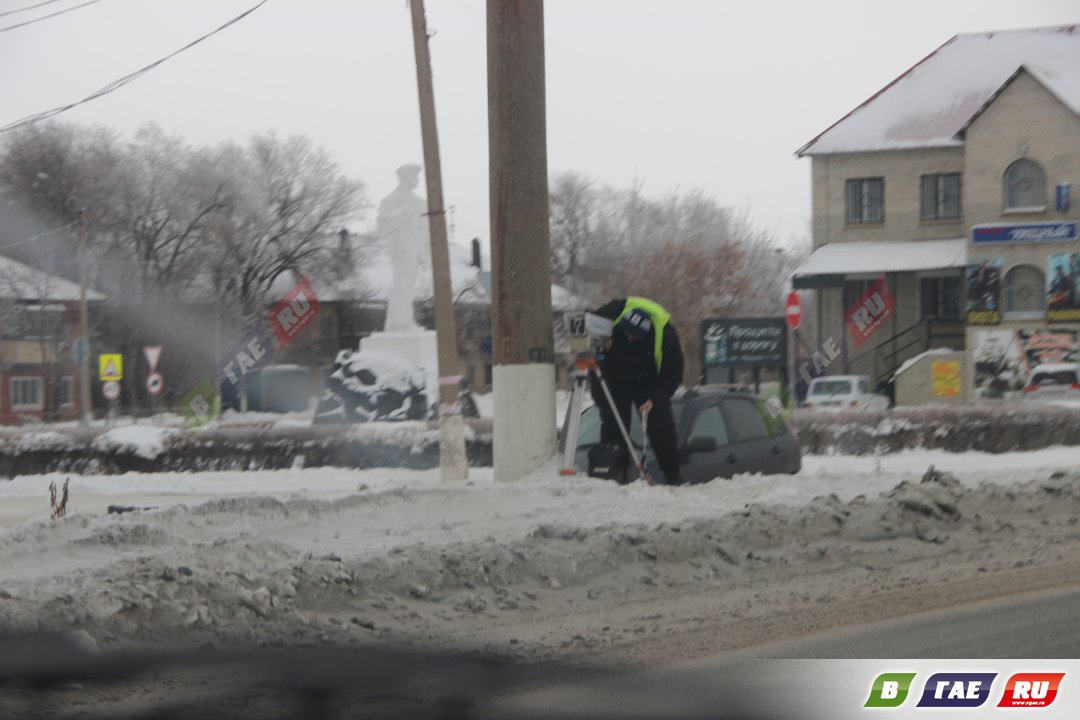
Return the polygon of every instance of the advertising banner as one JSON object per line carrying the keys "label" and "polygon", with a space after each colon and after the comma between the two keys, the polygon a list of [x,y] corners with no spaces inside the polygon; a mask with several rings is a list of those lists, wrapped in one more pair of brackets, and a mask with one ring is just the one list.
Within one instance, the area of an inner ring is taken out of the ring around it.
{"label": "advertising banner", "polygon": [[1003,264],[1001,256],[978,260],[967,265],[967,291],[966,317],[968,325],[995,325],[1001,322],[1001,269]]}
{"label": "advertising banner", "polygon": [[1075,362],[1080,360],[1080,347],[1076,330],[1038,328],[1013,330],[998,329],[973,331],[974,382],[976,398],[995,399],[1009,397],[1021,391],[1032,368],[1040,364],[1064,362]]}
{"label": "advertising banner", "polygon": [[1076,222],[1044,222],[1042,223],[1010,224],[980,225],[972,227],[971,236],[973,244],[1016,244],[1075,241],[1078,237],[1078,226]]}
{"label": "advertising banner", "polygon": [[1047,279],[1047,307],[1046,320],[1054,322],[1080,322],[1080,293],[1076,284],[1080,278],[1080,254],[1055,253],[1048,256]]}
{"label": "advertising banner", "polygon": [[935,361],[931,363],[932,393],[935,397],[957,397],[961,395],[962,389],[962,361]]}
{"label": "advertising banner", "polygon": [[884,277],[881,277],[871,283],[869,287],[845,313],[845,323],[852,340],[853,346],[856,350],[887,321],[893,315],[894,301]]}
{"label": "advertising banner", "polygon": [[702,322],[702,334],[704,362],[705,366],[757,366],[778,367],[786,364],[786,341],[787,327],[785,318],[752,318],[748,319],[711,319]]}

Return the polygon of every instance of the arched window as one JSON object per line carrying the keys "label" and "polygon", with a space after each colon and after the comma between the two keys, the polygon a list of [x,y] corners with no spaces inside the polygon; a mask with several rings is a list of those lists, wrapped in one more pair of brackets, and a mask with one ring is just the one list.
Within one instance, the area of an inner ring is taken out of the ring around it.
{"label": "arched window", "polygon": [[1012,163],[1006,170],[1003,183],[1004,209],[1044,209],[1046,205],[1046,190],[1045,173],[1037,163],[1027,159],[1021,159]]}
{"label": "arched window", "polygon": [[1010,270],[1005,277],[1004,305],[1006,314],[1038,314],[1045,311],[1045,290],[1043,273],[1036,267],[1028,265],[1020,265]]}

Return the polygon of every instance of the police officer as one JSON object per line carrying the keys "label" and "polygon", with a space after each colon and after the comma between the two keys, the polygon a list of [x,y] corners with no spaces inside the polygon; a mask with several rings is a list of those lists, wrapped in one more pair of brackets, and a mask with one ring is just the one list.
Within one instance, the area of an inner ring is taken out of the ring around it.
{"label": "police officer", "polygon": [[[632,405],[637,405],[642,413],[648,413],[648,437],[658,464],[663,472],[666,484],[677,485],[682,483],[679,463],[675,422],[670,399],[683,380],[684,359],[678,335],[667,311],[657,303],[641,297],[626,297],[613,300],[595,310],[595,314],[612,320],[614,324],[612,335],[604,344],[604,352],[597,359],[625,428],[630,428]],[[609,404],[594,376],[591,383],[592,395],[601,413],[601,442],[622,442],[622,437]]]}

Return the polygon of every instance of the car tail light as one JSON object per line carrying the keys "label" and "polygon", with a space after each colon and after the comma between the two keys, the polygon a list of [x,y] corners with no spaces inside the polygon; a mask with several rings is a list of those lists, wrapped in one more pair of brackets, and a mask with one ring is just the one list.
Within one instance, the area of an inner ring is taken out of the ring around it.
{"label": "car tail light", "polygon": [[1080,390],[1080,383],[1074,383],[1071,385],[1071,389],[1076,390]]}
{"label": "car tail light", "polygon": [[1024,387],[1024,392],[1028,393],[1037,391],[1039,388],[1039,386],[1034,384],[1029,384]]}
{"label": "car tail light", "polygon": [[851,408],[855,408],[858,406],[858,402],[857,400],[853,400],[852,402],[851,400],[850,406]]}

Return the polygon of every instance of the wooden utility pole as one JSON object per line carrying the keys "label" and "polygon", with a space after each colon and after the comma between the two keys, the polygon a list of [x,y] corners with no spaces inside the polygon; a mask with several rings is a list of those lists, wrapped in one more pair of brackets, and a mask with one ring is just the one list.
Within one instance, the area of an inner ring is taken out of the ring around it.
{"label": "wooden utility pole", "polygon": [[440,459],[442,480],[463,480],[467,478],[468,468],[464,437],[464,423],[458,399],[460,375],[448,246],[432,76],[424,5],[422,0],[410,0],[415,53],[429,221],[438,360]]}
{"label": "wooden utility pole", "polygon": [[555,383],[546,133],[543,0],[487,0],[489,159],[493,313],[494,447],[494,478],[512,481],[533,472],[555,456]]}

